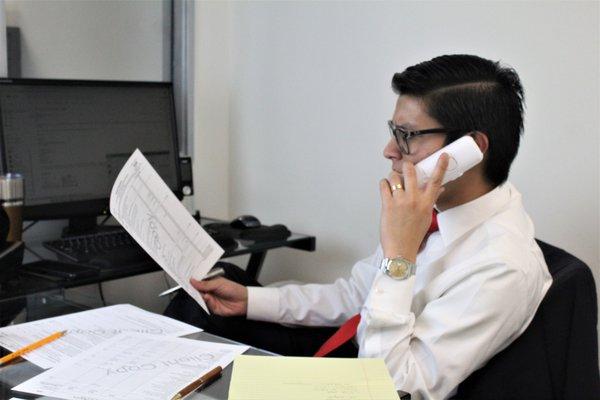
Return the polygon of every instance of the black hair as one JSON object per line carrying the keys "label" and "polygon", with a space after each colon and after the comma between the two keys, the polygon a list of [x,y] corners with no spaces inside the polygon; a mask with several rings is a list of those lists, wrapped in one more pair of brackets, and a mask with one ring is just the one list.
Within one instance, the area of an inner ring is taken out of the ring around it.
{"label": "black hair", "polygon": [[463,133],[447,134],[446,145],[462,136],[468,131],[479,131],[487,135],[489,144],[484,172],[485,179],[494,186],[504,183],[508,177],[510,166],[517,154],[523,127],[524,93],[519,77],[514,69],[502,66],[497,62],[471,55],[444,55],[409,67],[403,72],[395,74],[392,80],[392,88],[397,94],[414,96],[423,100],[428,114],[446,128],[451,129],[463,130]]}

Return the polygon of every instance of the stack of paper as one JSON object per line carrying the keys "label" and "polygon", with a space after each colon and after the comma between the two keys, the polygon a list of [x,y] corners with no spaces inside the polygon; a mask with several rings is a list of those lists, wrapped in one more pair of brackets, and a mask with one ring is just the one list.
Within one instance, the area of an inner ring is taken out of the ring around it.
{"label": "stack of paper", "polygon": [[[217,366],[224,368],[238,355],[246,351],[249,347],[204,342],[172,337],[198,332],[198,328],[128,305],[118,305],[4,328],[0,329],[0,345],[13,351],[59,331],[67,331],[66,335],[26,354],[25,358],[42,367],[51,369],[17,386],[13,390],[69,399],[103,400],[128,399],[150,400],[169,399],[189,384]],[[138,149],[128,160],[114,183],[110,199],[110,212],[150,256],[207,311],[206,305],[198,292],[190,284],[190,278],[202,279],[224,252],[189,214]]]}
{"label": "stack of paper", "polygon": [[217,366],[225,367],[238,355],[247,350],[248,346],[241,346],[206,342],[190,339],[137,334],[120,334],[104,342],[17,386],[12,390],[72,400],[113,400],[117,399],[140,400],[161,400],[170,399],[187,385]]}
{"label": "stack of paper", "polygon": [[122,332],[132,333],[143,333],[176,337],[202,331],[198,328],[164,316],[149,312],[129,304],[123,304],[96,309],[0,328],[0,346],[5,347],[11,352],[50,335],[55,332],[66,330],[67,334],[59,339],[24,355],[24,358],[45,369],[51,368],[68,359]]}
{"label": "stack of paper", "polygon": [[382,359],[366,359],[283,357],[246,356],[242,355],[235,358],[229,393],[229,400],[301,400],[305,399],[318,400],[398,400],[398,395],[388,371]]}

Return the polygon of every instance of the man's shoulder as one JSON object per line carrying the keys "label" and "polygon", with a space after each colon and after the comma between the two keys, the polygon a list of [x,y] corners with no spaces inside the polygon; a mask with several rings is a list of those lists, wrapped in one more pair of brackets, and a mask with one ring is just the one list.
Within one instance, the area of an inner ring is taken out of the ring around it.
{"label": "man's shoulder", "polygon": [[524,279],[520,283],[526,286],[547,280],[549,276],[548,269],[543,255],[535,237],[533,224],[523,209],[513,208],[505,212],[514,214],[507,218],[504,212],[497,214],[477,227],[466,239],[470,248],[477,249],[469,254],[464,254],[466,263],[483,268],[495,268],[507,272],[513,272],[515,279]]}

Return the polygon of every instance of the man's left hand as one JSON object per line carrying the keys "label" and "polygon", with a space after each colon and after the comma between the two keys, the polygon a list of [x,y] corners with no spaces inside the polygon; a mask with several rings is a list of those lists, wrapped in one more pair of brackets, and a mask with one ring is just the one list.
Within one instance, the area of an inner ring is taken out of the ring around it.
{"label": "man's left hand", "polygon": [[[449,156],[445,153],[439,158],[431,179],[422,188],[418,187],[414,165],[410,161],[405,161],[402,166],[403,175],[393,170],[388,179],[381,179],[380,184],[380,190],[382,201],[381,224],[380,229],[381,243],[385,257],[390,258],[401,256],[412,262],[416,262],[416,258],[420,245],[426,234],[431,223],[431,217],[433,207],[443,190],[441,183],[448,164]],[[395,184],[402,187],[391,191]]]}

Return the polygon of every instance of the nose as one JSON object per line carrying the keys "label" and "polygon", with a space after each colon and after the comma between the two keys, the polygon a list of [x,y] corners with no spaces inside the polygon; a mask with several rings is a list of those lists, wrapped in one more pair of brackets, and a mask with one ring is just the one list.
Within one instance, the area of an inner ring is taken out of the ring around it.
{"label": "nose", "polygon": [[383,154],[386,159],[392,160],[396,159],[398,160],[402,158],[402,154],[399,147],[395,140],[396,139],[391,138],[388,142],[386,146],[384,148]]}

